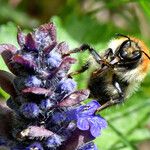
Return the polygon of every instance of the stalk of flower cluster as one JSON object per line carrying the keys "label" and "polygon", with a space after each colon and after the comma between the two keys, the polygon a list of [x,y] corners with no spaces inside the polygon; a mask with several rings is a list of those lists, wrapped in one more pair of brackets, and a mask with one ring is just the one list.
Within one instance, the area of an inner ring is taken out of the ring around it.
{"label": "stalk of flower cluster", "polygon": [[95,150],[97,149],[95,145],[92,141],[94,139],[100,134],[101,129],[106,127],[107,125],[106,121],[99,115],[95,114],[96,111],[100,104],[94,100],[84,105],[80,103],[89,97],[89,90],[76,90],[77,83],[73,79],[68,77],[68,73],[71,66],[77,61],[70,56],[65,55],[69,50],[68,45],[64,42],[58,43],[56,37],[56,30],[53,23],[48,23],[41,26],[33,31],[33,32],[26,35],[19,29],[18,30],[17,38],[20,49],[10,44],[0,44],[0,52],[7,66],[12,73],[0,70],[0,86],[11,96],[7,101],[7,106],[4,107],[4,111],[9,109],[10,113],[6,113],[9,117],[9,130],[7,134],[0,134],[0,144],[12,150],[65,150]]}

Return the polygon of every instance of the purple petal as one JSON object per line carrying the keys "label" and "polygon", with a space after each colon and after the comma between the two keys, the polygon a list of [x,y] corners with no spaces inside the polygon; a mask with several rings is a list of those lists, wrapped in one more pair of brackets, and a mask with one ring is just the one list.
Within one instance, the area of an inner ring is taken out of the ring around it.
{"label": "purple petal", "polygon": [[90,126],[89,127],[89,122],[87,118],[85,117],[81,117],[83,118],[79,118],[77,121],[77,127],[81,130],[88,130]]}
{"label": "purple petal", "polygon": [[67,107],[72,106],[78,104],[82,101],[88,98],[89,94],[89,90],[79,90],[81,91],[76,91],[68,96],[64,99],[62,99],[64,100],[60,102],[59,105],[61,107]]}
{"label": "purple petal", "polygon": [[34,142],[34,143],[30,145],[26,148],[24,149],[27,150],[44,150],[44,149],[41,144],[42,143],[36,142]]}
{"label": "purple petal", "polygon": [[63,42],[58,45],[58,50],[57,50],[61,55],[62,53],[62,55],[67,53],[69,51],[69,47],[67,43]]}
{"label": "purple petal", "polygon": [[42,100],[40,104],[40,108],[43,110],[49,110],[53,105],[54,107],[54,103],[49,99],[44,99],[46,100]]}
{"label": "purple petal", "polygon": [[84,116],[88,115],[89,116],[95,114],[95,113],[98,107],[99,109],[100,105],[96,100],[94,100],[90,102],[87,104],[83,106],[85,107],[78,110],[83,112],[79,114],[82,116]]}
{"label": "purple petal", "polygon": [[91,113],[91,115],[95,113],[95,112],[100,106],[99,102],[95,100],[93,100],[86,105],[87,106],[89,106],[89,110],[88,111],[90,116]]}
{"label": "purple petal", "polygon": [[55,148],[59,146],[60,146],[64,139],[62,137],[55,134],[53,135],[46,140],[46,142],[45,142],[47,147],[50,148]]}
{"label": "purple petal", "polygon": [[77,120],[78,119],[76,114],[76,110],[75,109],[71,109],[67,111],[66,112],[66,121],[71,122],[69,121]]}
{"label": "purple petal", "polygon": [[48,55],[50,55],[50,57],[58,61],[61,61],[62,59],[60,54],[56,52],[52,52]]}
{"label": "purple petal", "polygon": [[101,127],[100,126],[98,122],[95,122],[97,121],[92,118],[89,118],[90,130],[92,136],[95,137],[99,136],[100,134]]}
{"label": "purple petal", "polygon": [[97,146],[93,143],[95,142],[88,142],[90,143],[85,143],[84,145],[77,149],[78,150],[98,150]]}
{"label": "purple petal", "polygon": [[27,88],[21,91],[24,93],[31,93],[41,95],[46,95],[47,96],[52,94],[51,90],[50,89],[42,88],[34,87],[30,87],[32,88]]}
{"label": "purple petal", "polygon": [[73,92],[75,90],[76,86],[76,82],[72,79],[67,79],[64,81],[60,81],[59,85],[58,86],[57,91],[60,93],[68,93],[66,94]]}
{"label": "purple petal", "polygon": [[16,72],[14,68],[14,64],[12,63],[12,59],[13,55],[17,52],[17,48],[13,45],[9,44],[1,44],[0,47],[0,53],[2,56],[2,57],[10,71],[15,74],[16,74]]}
{"label": "purple petal", "polygon": [[94,139],[93,135],[92,137],[91,134],[90,135],[89,130],[84,131],[80,130],[79,130],[77,127],[75,131],[74,131],[72,136],[70,137],[66,143],[67,144],[63,144],[60,149],[61,150],[74,150],[80,147],[86,143]]}
{"label": "purple petal", "polygon": [[18,55],[14,55],[12,59],[13,61],[22,65],[28,68],[36,68],[36,65],[34,61],[25,57],[26,56],[22,56],[17,54]]}
{"label": "purple petal", "polygon": [[25,48],[27,48],[27,50],[32,51],[37,51],[35,42],[33,38],[31,33],[27,34],[27,35],[25,39]]}
{"label": "purple petal", "polygon": [[40,48],[44,49],[48,47],[50,45],[52,44],[50,43],[56,42],[56,36],[55,25],[54,27],[53,23],[50,23],[42,25],[40,27],[36,29],[33,35],[34,35],[35,42],[36,44],[36,48],[38,49],[42,49]]}
{"label": "purple petal", "polygon": [[33,126],[29,126],[29,127],[23,130],[19,133],[19,138],[22,139],[26,137],[30,138],[28,139],[41,138],[47,138],[52,135],[55,134],[49,130],[44,128],[45,127]]}
{"label": "purple petal", "polygon": [[22,32],[20,28],[18,27],[17,39],[18,43],[19,44],[21,48],[23,48],[25,44],[25,36]]}
{"label": "purple petal", "polygon": [[0,71],[0,86],[3,90],[9,94],[14,98],[18,95],[17,94],[14,87],[13,82],[13,81],[15,77],[14,75],[8,72],[1,70]]}
{"label": "purple petal", "polygon": [[59,66],[62,60],[61,55],[60,54],[55,52],[51,52],[46,60],[46,63],[49,65],[47,66],[51,68],[49,69],[54,68],[55,68]]}
{"label": "purple petal", "polygon": [[40,87],[40,86],[42,83],[42,81],[35,76],[29,76],[25,81],[25,83],[24,83],[26,87]]}
{"label": "purple petal", "polygon": [[55,42],[53,42],[45,48],[43,49],[45,50],[43,50],[45,54],[49,54],[56,46],[58,44]]}
{"label": "purple petal", "polygon": [[107,121],[99,115],[98,115],[94,116],[95,123],[96,122],[97,122],[101,128],[106,128],[107,126]]}
{"label": "purple petal", "polygon": [[64,120],[65,122],[66,117],[65,113],[59,112],[57,112],[53,114],[52,119],[54,123],[59,124],[63,122]]}
{"label": "purple petal", "polygon": [[65,74],[66,76],[66,74],[70,68],[72,63],[73,65],[76,61],[76,59],[69,57],[65,57],[58,68],[55,72],[55,75],[56,73],[58,77],[64,77]]}
{"label": "purple petal", "polygon": [[17,49],[14,45],[10,44],[1,44],[0,47],[0,54],[1,54],[6,51],[9,51],[12,55],[16,53]]}
{"label": "purple petal", "polygon": [[38,106],[36,105],[38,104],[32,103],[26,103],[22,104],[22,106],[20,108],[21,113],[27,118],[36,118],[39,114],[40,111]]}
{"label": "purple petal", "polygon": [[42,32],[48,33],[52,41],[56,41],[56,29],[53,23],[49,23],[42,25],[37,29]]}

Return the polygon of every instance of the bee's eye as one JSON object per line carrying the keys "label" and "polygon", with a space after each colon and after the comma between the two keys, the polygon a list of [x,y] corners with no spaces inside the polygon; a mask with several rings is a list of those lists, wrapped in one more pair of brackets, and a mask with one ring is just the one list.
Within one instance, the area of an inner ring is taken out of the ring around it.
{"label": "bee's eye", "polygon": [[125,49],[121,49],[120,52],[120,54],[121,58],[126,59],[128,56],[128,54],[126,50]]}
{"label": "bee's eye", "polygon": [[124,43],[123,48],[127,48],[131,46],[131,41],[128,41]]}
{"label": "bee's eye", "polygon": [[139,60],[140,59],[142,54],[141,51],[137,50],[133,51],[132,54],[128,54],[128,53],[125,49],[121,49],[120,52],[120,57],[125,60],[132,61]]}
{"label": "bee's eye", "polygon": [[141,58],[142,54],[142,52],[138,50],[135,51],[131,54],[133,55],[132,60],[136,60]]}
{"label": "bee's eye", "polygon": [[134,42],[130,40],[127,40],[123,42],[120,47],[118,53],[119,51],[119,55],[121,58],[122,59],[126,61],[135,61],[140,59],[142,54],[143,53],[139,50],[135,50],[132,52],[131,52],[127,50],[131,47],[133,49],[131,46],[131,42]]}

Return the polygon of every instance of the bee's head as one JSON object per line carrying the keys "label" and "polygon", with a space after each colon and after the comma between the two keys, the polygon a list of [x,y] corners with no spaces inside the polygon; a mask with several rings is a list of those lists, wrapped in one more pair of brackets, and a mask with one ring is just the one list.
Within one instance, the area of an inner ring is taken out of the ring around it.
{"label": "bee's head", "polygon": [[131,62],[135,61],[135,62],[139,60],[140,60],[140,59],[142,56],[142,52],[141,47],[137,44],[139,43],[137,43],[131,39],[130,38],[130,37],[120,34],[117,34],[117,36],[121,36],[125,38],[125,39],[118,48],[117,52],[118,58],[119,56],[121,60],[124,61],[130,62],[131,60]]}
{"label": "bee's head", "polygon": [[113,64],[117,64],[117,67],[132,69],[134,69],[138,64],[142,64],[139,62],[143,62],[143,61],[147,63],[148,62],[149,64],[150,56],[147,54],[149,53],[147,48],[143,42],[135,38],[131,38],[127,36],[121,34],[117,34],[117,36],[121,37],[121,38],[110,41],[112,42],[109,44],[109,48],[112,49],[113,54],[111,58],[111,63]]}

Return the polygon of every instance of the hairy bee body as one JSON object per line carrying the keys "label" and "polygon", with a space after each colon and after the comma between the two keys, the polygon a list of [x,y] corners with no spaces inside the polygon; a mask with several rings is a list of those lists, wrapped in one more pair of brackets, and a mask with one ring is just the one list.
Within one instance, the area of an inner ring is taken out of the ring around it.
{"label": "hairy bee body", "polygon": [[[141,82],[142,82],[148,71],[149,65],[149,59],[143,52],[140,57],[133,60],[126,57],[121,59],[120,52],[117,51],[122,51],[123,47],[131,56],[134,51],[140,51],[140,52],[144,51],[147,55],[148,54],[148,50],[144,43],[139,40],[135,38],[130,38],[130,41],[132,41],[130,46],[123,45],[125,46],[121,47],[121,45],[128,39],[125,37],[120,37],[122,38],[112,40],[108,46],[111,50],[111,54],[108,55],[106,59],[110,64],[116,63],[113,68],[106,67],[108,69],[104,69],[100,66],[94,69],[90,76],[88,84],[88,88],[89,88],[91,93],[90,97],[97,99],[101,104],[105,104],[107,102],[111,100],[117,100],[121,102],[128,97],[137,90]],[[101,58],[105,58],[106,51],[103,57]],[[116,89],[116,86],[120,86],[118,87]],[[117,83],[117,85],[114,84]]]}
{"label": "hairy bee body", "polygon": [[120,34],[117,34],[118,38],[113,39],[110,43],[109,42],[108,49],[103,53],[105,54],[99,54],[91,47],[87,44],[84,44],[77,48],[71,51],[67,54],[65,55],[70,55],[71,53],[75,53],[83,51],[88,50],[92,56],[80,69],[76,71],[69,74],[70,77],[81,73],[85,71],[90,68],[92,68],[89,79],[88,83],[88,87],[90,91],[90,94],[91,98],[97,99],[100,103],[102,106],[96,111],[99,111],[108,107],[122,102],[131,95],[135,91],[136,91],[148,72],[150,62],[150,58],[148,49],[142,41],[138,39]]}

